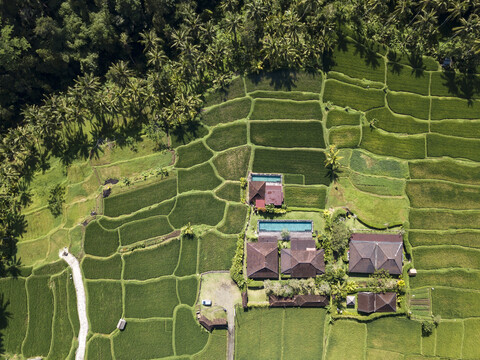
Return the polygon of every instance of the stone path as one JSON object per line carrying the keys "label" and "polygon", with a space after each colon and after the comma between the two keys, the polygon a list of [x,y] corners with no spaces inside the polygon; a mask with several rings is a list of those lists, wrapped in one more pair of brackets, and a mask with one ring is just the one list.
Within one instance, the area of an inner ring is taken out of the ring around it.
{"label": "stone path", "polygon": [[84,285],[82,275],[78,261],[72,254],[68,253],[68,248],[59,251],[59,256],[68,263],[72,270],[73,276],[74,285],[76,290],[77,304],[77,309],[80,323],[80,327],[78,337],[78,346],[75,357],[75,360],[84,360],[85,356],[86,345],[86,341],[88,330],[88,322],[86,308],[86,299]]}

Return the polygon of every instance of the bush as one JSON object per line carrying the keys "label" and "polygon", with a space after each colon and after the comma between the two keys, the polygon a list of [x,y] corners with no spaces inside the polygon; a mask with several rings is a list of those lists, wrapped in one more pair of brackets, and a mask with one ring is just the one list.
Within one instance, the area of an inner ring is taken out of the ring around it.
{"label": "bush", "polygon": [[232,265],[230,269],[230,274],[234,282],[237,284],[241,291],[245,291],[247,283],[246,283],[243,272],[244,247],[244,238],[245,234],[241,232],[238,236],[237,244],[235,254],[232,260]]}
{"label": "bush", "polygon": [[63,205],[65,202],[65,197],[66,191],[65,186],[58,184],[57,183],[50,191],[50,193],[48,201],[48,207],[53,216],[57,217],[58,216],[62,213],[62,209]]}
{"label": "bush", "polygon": [[335,221],[332,226],[331,239],[331,247],[333,251],[340,255],[344,252],[349,240],[351,233],[343,221]]}

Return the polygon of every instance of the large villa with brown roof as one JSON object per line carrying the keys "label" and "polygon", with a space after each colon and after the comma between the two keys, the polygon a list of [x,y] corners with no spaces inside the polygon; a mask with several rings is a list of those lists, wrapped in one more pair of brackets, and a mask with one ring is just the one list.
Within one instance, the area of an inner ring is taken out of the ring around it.
{"label": "large villa with brown roof", "polygon": [[279,274],[278,251],[278,247],[276,243],[268,242],[258,242],[256,243],[247,243],[246,254],[247,252],[247,275],[249,278],[260,279],[278,279]]}
{"label": "large villa with brown roof", "polygon": [[360,312],[368,314],[375,312],[396,312],[396,293],[394,292],[381,293],[363,292],[359,292],[357,295],[358,306],[357,309]]}
{"label": "large villa with brown roof", "polygon": [[318,250],[314,247],[300,250],[286,249],[281,249],[281,266],[282,274],[289,275],[295,278],[308,278],[323,274],[325,271],[324,250]]}
{"label": "large villa with brown roof", "polygon": [[284,198],[282,180],[282,174],[264,174],[250,173],[248,177],[248,203],[253,205],[259,208],[263,208],[267,205],[281,206],[283,204]]}
{"label": "large villa with brown roof", "polygon": [[360,233],[353,233],[350,239],[349,256],[349,272],[356,273],[373,274],[375,270],[384,269],[393,275],[398,275],[402,273],[403,249],[403,240],[401,234],[382,234]]}

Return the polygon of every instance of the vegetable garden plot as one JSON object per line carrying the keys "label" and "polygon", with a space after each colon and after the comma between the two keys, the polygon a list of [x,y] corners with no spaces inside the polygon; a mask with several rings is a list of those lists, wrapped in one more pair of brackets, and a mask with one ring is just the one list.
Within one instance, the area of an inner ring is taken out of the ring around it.
{"label": "vegetable garden plot", "polygon": [[246,122],[242,122],[224,126],[219,126],[215,127],[206,141],[208,146],[215,151],[222,151],[232,147],[236,147],[247,143],[247,126]]}
{"label": "vegetable garden plot", "polygon": [[217,125],[221,123],[226,123],[245,118],[247,117],[250,111],[251,105],[251,99],[246,97],[244,98],[238,98],[215,107],[201,113],[201,120],[205,125],[209,126],[213,126]]}
{"label": "vegetable garden plot", "polygon": [[419,119],[428,119],[429,115],[430,99],[419,95],[406,93],[398,93],[388,92],[387,97],[387,101],[388,105],[393,112],[400,114],[409,115]]}
{"label": "vegetable garden plot", "polygon": [[176,205],[169,217],[170,222],[177,230],[189,223],[192,225],[202,224],[214,226],[218,224],[223,219],[225,206],[226,206],[225,202],[217,199],[210,193],[190,193],[192,194],[178,196]]}
{"label": "vegetable garden plot", "polygon": [[370,110],[372,111],[367,112],[366,117],[368,121],[373,121],[375,118],[376,120],[375,126],[388,132],[398,133],[405,134],[414,134],[427,133],[429,130],[428,126],[428,122],[422,121],[417,120],[410,116],[404,115],[403,116],[397,115],[391,112],[390,109],[383,107],[385,108],[381,108]]}
{"label": "vegetable garden plot", "polygon": [[363,134],[360,146],[361,147],[378,155],[393,156],[405,159],[418,159],[425,158],[425,139],[423,135],[405,136],[399,136],[387,133],[381,130],[375,129],[371,129],[367,126],[363,126]]}
{"label": "vegetable garden plot", "polygon": [[337,148],[353,148],[357,147],[359,143],[361,138],[360,127],[356,126],[342,126],[338,127],[334,127],[329,130],[329,143],[336,145]]}
{"label": "vegetable garden plot", "polygon": [[178,172],[178,193],[186,192],[192,190],[212,190],[221,184],[223,182],[216,176],[213,167],[209,162],[202,164],[186,170],[180,169]]}
{"label": "vegetable garden plot", "polygon": [[296,207],[317,208],[321,209],[325,208],[325,204],[327,188],[323,186],[295,186],[287,185],[284,187],[285,197],[285,202],[288,206],[292,207]]}
{"label": "vegetable garden plot", "polygon": [[199,141],[177,148],[178,159],[175,165],[178,168],[187,168],[204,162],[209,160],[213,155],[212,151],[207,148],[202,141]]}
{"label": "vegetable garden plot", "polygon": [[349,125],[360,125],[360,113],[350,111],[342,110],[338,110],[334,109],[329,111],[327,115],[327,129],[334,126]]}
{"label": "vegetable garden plot", "polygon": [[248,208],[245,204],[229,204],[228,206],[224,224],[217,229],[224,234],[236,234],[240,233],[244,229],[245,225]]}
{"label": "vegetable garden plot", "polygon": [[213,163],[219,174],[223,178],[227,180],[231,180],[238,181],[242,177],[246,177],[248,169],[250,159],[251,149],[249,146],[237,147],[239,148],[230,149],[224,152],[219,154],[213,159]]}
{"label": "vegetable garden plot", "polygon": [[480,161],[480,140],[476,139],[470,139],[439,135],[430,133],[431,134],[427,134],[427,152],[429,157],[434,157],[449,156],[455,158],[460,158],[469,159],[475,161]]}
{"label": "vegetable garden plot", "polygon": [[367,111],[371,109],[385,106],[385,95],[383,91],[378,89],[366,89],[354,85],[346,84],[336,80],[330,79],[326,81],[323,99],[324,103],[329,101],[336,105],[346,107],[348,106],[355,109],[363,111]]}
{"label": "vegetable garden plot", "polygon": [[253,111],[249,118],[253,120],[288,119],[307,120],[313,120],[315,119],[322,120],[322,114],[320,104],[318,101],[305,101],[303,102],[287,100],[265,99],[256,99],[253,105]]}
{"label": "vegetable garden plot", "polygon": [[280,70],[272,72],[259,74],[255,75],[250,75],[245,78],[245,82],[247,87],[247,91],[250,92],[258,90],[275,91],[297,91],[317,93],[321,93],[322,77],[321,73],[313,72],[299,72],[288,70]]}
{"label": "vegetable garden plot", "polygon": [[406,192],[410,199],[410,203],[412,207],[421,208],[441,208],[463,210],[480,209],[480,189],[478,186],[457,184],[434,180],[413,180],[407,182]]}
{"label": "vegetable garden plot", "polygon": [[266,146],[290,148],[291,147],[324,148],[325,146],[322,123],[319,121],[310,121],[306,122],[300,121],[294,121],[290,122],[286,121],[277,122],[272,121],[266,122],[250,122],[250,134],[251,140],[254,144]]}

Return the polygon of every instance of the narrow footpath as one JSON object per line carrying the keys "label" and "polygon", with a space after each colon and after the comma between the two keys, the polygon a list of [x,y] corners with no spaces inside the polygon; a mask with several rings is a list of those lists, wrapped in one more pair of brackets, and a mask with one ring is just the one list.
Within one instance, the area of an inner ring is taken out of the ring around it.
{"label": "narrow footpath", "polygon": [[77,304],[77,309],[79,318],[80,326],[78,337],[78,346],[75,357],[75,360],[84,360],[86,348],[86,341],[88,330],[88,322],[86,310],[86,299],[83,279],[78,260],[73,255],[68,252],[67,248],[59,251],[59,257],[66,261],[72,269],[73,279],[76,292]]}

